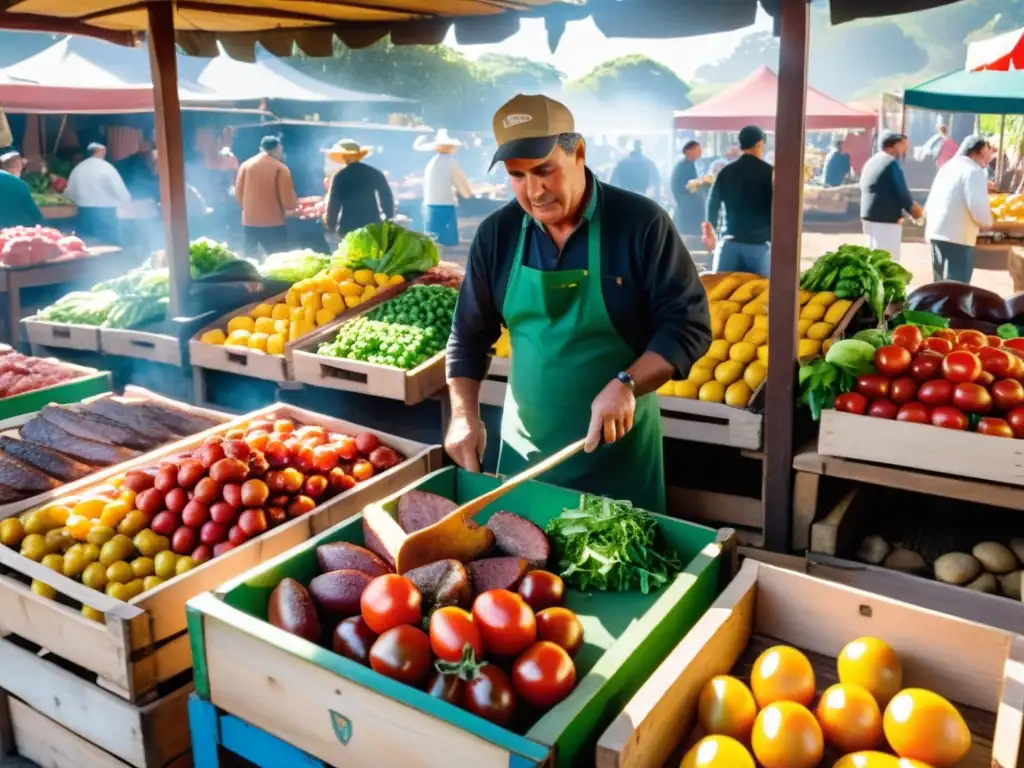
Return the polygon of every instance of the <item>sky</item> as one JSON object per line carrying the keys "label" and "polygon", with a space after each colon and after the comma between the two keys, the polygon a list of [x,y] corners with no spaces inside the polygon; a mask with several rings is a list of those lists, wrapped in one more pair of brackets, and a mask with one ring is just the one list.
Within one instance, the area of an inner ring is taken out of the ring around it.
{"label": "sky", "polygon": [[516,55],[553,64],[571,79],[585,74],[604,61],[628,54],[642,53],[670,67],[685,80],[691,78],[697,68],[730,55],[742,38],[751,31],[772,30],[771,18],[759,9],[757,20],[753,26],[738,31],[674,40],[606,38],[589,19],[569,23],[558,48],[553,54],[549,51],[543,19],[523,19],[519,32],[501,43],[492,45],[457,45],[453,31],[444,42],[474,59],[489,52]]}

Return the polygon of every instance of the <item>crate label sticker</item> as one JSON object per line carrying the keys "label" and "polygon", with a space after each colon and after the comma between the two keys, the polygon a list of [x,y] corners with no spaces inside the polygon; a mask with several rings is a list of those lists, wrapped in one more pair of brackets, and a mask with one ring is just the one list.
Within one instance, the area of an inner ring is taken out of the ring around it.
{"label": "crate label sticker", "polygon": [[332,724],[336,737],[343,745],[347,745],[352,737],[352,724],[350,719],[332,710],[329,710]]}

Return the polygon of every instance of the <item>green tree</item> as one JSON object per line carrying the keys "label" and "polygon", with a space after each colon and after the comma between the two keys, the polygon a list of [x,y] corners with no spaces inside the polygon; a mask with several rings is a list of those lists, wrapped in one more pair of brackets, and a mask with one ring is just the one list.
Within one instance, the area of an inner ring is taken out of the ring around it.
{"label": "green tree", "polygon": [[515,92],[558,92],[561,88],[564,74],[551,64],[532,60],[525,57],[491,53],[481,56],[477,61],[477,65],[482,68],[490,78],[495,89],[510,95]]}
{"label": "green tree", "polygon": [[671,68],[642,54],[632,54],[604,62],[582,77],[566,83],[565,90],[571,92],[589,92],[602,101],[613,102],[626,100],[657,101],[664,109],[682,109],[691,105],[688,97],[689,87]]}

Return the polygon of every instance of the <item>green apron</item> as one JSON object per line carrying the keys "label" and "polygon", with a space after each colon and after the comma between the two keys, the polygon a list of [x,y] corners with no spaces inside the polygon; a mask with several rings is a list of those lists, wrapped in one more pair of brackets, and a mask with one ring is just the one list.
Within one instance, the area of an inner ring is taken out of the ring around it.
{"label": "green apron", "polygon": [[[634,363],[637,355],[615,330],[606,308],[603,295],[600,222],[597,213],[597,189],[596,184],[588,208],[588,267],[584,270],[541,271],[524,265],[525,241],[531,218],[524,216],[502,312],[510,333],[513,354],[502,424],[502,441],[498,465],[499,475],[513,475],[586,435],[590,423],[592,401],[614,377]],[[594,453],[577,455],[545,474],[542,481],[584,492],[632,502],[635,506],[654,512],[665,512],[665,486],[660,411],[655,392],[637,398],[633,429],[613,444],[600,446]]]}

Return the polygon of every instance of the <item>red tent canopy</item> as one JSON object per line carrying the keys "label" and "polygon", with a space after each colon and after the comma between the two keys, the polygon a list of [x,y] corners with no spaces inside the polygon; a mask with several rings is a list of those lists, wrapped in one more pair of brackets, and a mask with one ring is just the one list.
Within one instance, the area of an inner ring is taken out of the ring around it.
{"label": "red tent canopy", "polygon": [[[767,66],[763,66],[746,79],[727,90],[684,111],[674,112],[675,128],[711,131],[737,131],[747,125],[754,124],[767,131],[774,131],[778,86],[778,75]],[[806,130],[813,131],[844,129],[871,129],[876,124],[876,116],[850,107],[808,86],[806,114]]]}
{"label": "red tent canopy", "polygon": [[1024,69],[1024,29],[1019,29],[985,40],[971,43],[968,47],[967,53],[966,70],[971,71],[993,70],[998,71],[1010,71]]}

